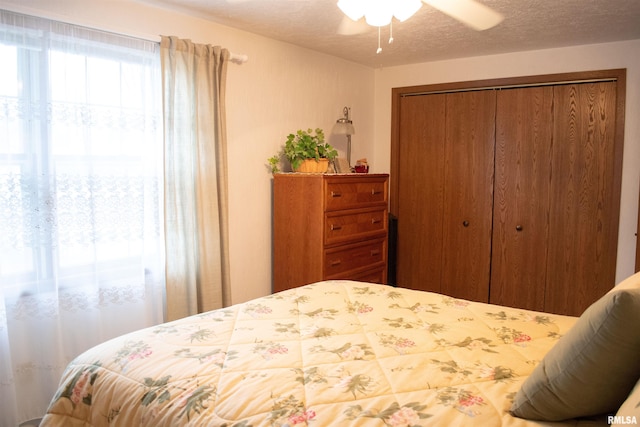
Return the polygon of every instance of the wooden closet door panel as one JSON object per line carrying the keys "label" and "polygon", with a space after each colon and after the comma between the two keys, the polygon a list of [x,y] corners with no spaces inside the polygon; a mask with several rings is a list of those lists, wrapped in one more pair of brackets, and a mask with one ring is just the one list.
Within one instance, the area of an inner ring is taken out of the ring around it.
{"label": "wooden closet door panel", "polygon": [[440,276],[442,257],[443,174],[444,168],[443,158],[445,137],[445,95],[421,95],[401,98],[399,161],[398,175],[399,189],[397,249],[397,282],[399,286],[415,289],[440,292]]}
{"label": "wooden closet door panel", "polygon": [[616,82],[600,82],[557,86],[554,90],[554,150],[549,245],[545,311],[579,315],[592,303],[614,286],[617,245],[617,216],[619,200],[614,200],[614,137],[616,114]]}
{"label": "wooden closet door panel", "polygon": [[487,302],[489,297],[489,286],[493,191],[495,130],[495,90],[484,90],[447,94],[446,117],[445,171],[443,240],[442,292],[455,297]]}
{"label": "wooden closet door panel", "polygon": [[546,251],[548,232],[549,192],[551,174],[553,123],[553,88],[549,86],[499,90],[497,97],[496,130],[496,145],[491,278],[490,303],[542,311],[544,307],[544,298],[546,278]]}

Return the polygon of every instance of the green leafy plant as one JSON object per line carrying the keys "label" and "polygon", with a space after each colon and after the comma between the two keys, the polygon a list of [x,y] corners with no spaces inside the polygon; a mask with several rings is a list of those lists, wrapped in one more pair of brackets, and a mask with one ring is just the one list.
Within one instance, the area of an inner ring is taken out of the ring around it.
{"label": "green leafy plant", "polygon": [[[331,145],[324,140],[324,133],[322,129],[318,128],[316,129],[299,130],[294,134],[288,135],[282,152],[287,159],[291,163],[293,170],[297,169],[304,160],[311,159],[318,161],[322,158],[326,158],[332,161],[337,157],[338,153]],[[273,174],[279,172],[279,163],[280,155],[278,153],[267,160]]]}
{"label": "green leafy plant", "polygon": [[271,171],[271,173],[279,173],[280,171],[279,165],[280,161],[280,154],[277,154],[267,159],[269,167]]}

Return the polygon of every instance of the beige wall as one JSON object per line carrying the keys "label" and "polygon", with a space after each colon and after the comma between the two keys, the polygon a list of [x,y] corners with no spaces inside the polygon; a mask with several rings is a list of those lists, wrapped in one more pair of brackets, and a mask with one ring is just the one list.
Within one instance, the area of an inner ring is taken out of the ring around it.
{"label": "beige wall", "polygon": [[[350,106],[357,133],[353,138],[353,159],[368,157],[374,172],[389,172],[391,88],[410,85],[609,68],[628,67],[627,111],[618,279],[630,275],[633,270],[640,159],[640,41],[462,59],[375,70],[346,61],[192,17],[171,12],[131,0],[0,0],[0,8],[46,17],[149,39],[159,39],[160,34],[191,38],[194,42],[221,45],[236,53],[248,54],[250,60],[243,65],[229,64],[227,109],[229,152],[231,271],[234,304],[271,292],[271,177],[266,168],[266,159],[275,153],[289,133],[300,128],[321,127],[328,133],[345,105]],[[344,138],[329,137],[343,154],[346,146]]]}
{"label": "beige wall", "polygon": [[376,70],[375,95],[375,157],[381,170],[390,171],[390,138],[391,88],[398,87],[447,82],[452,82],[591,70],[619,68],[627,68],[626,118],[619,239],[616,283],[630,276],[634,271],[640,173],[640,40],[623,42],[514,53],[417,64]]}

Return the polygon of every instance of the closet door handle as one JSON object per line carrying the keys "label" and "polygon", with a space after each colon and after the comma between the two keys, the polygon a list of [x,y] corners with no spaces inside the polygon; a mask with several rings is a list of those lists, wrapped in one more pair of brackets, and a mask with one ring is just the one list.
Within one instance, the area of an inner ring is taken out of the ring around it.
{"label": "closet door handle", "polygon": [[462,223],[462,224],[464,227],[468,227],[469,226],[469,222],[466,220],[465,219]]}

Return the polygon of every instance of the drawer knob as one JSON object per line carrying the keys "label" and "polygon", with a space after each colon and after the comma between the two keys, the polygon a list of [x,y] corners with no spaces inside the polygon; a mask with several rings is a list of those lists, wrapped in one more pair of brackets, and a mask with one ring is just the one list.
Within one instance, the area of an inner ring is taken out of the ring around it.
{"label": "drawer knob", "polygon": [[340,265],[341,264],[341,260],[339,258],[338,260],[334,260],[330,262],[330,266],[335,267]]}
{"label": "drawer knob", "polygon": [[381,253],[380,252],[379,250],[371,250],[370,254],[371,254],[372,257],[377,256]]}
{"label": "drawer knob", "polygon": [[372,218],[371,221],[372,224],[377,224],[381,222],[381,220],[377,218]]}
{"label": "drawer knob", "polygon": [[331,197],[336,198],[341,197],[341,193],[340,192],[332,191],[331,192]]}
{"label": "drawer knob", "polygon": [[371,193],[371,195],[377,195],[382,193],[382,191],[381,190],[377,190],[374,188],[372,188]]}
{"label": "drawer knob", "polygon": [[331,224],[330,229],[332,231],[341,230],[342,228],[342,226],[341,225]]}
{"label": "drawer knob", "polygon": [[464,220],[462,224],[464,227],[468,227],[469,226],[469,222],[466,220]]}

